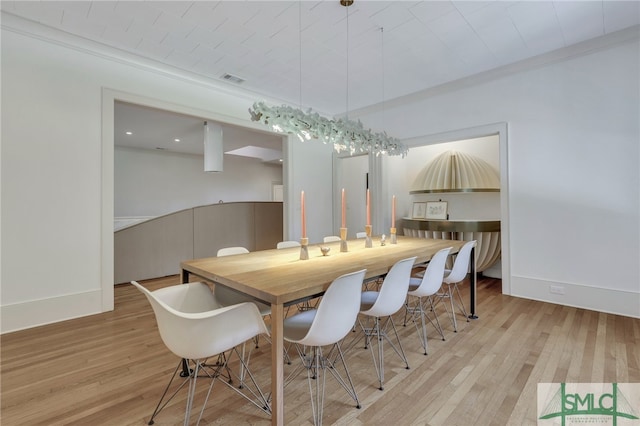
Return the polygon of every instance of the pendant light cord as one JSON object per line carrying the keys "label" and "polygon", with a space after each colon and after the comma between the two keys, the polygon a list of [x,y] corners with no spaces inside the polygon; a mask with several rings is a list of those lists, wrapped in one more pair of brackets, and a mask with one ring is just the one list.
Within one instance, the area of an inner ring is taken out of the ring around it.
{"label": "pendant light cord", "polygon": [[300,60],[299,69],[299,98],[300,108],[302,109],[303,104],[302,103],[302,25],[301,21],[302,17],[302,11],[301,13],[302,7],[301,5],[303,0],[299,0],[299,57],[299,62]]}
{"label": "pendant light cord", "polygon": [[346,69],[347,73],[346,78],[346,119],[348,122],[349,116],[349,19],[348,4],[345,8],[346,12],[346,27],[347,32],[346,37]]}
{"label": "pendant light cord", "polygon": [[382,114],[383,128],[385,123],[385,71],[384,67],[385,63],[384,50],[384,28],[382,27],[380,28],[381,36],[381,58],[382,64],[381,68],[382,76]]}

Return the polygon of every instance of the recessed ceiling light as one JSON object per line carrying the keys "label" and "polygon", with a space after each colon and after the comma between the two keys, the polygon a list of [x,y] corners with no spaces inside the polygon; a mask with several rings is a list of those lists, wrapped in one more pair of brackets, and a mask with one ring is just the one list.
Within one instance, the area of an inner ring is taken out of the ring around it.
{"label": "recessed ceiling light", "polygon": [[131,135],[134,134],[130,131],[126,131],[125,134],[127,135]]}
{"label": "recessed ceiling light", "polygon": [[179,142],[182,141],[178,138],[175,138],[174,141],[175,142]]}
{"label": "recessed ceiling light", "polygon": [[279,159],[279,162],[283,162],[283,159]]}

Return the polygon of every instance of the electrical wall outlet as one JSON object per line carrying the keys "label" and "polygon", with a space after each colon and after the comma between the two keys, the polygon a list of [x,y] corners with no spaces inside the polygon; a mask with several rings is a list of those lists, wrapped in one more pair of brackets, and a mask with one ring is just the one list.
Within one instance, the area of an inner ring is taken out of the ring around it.
{"label": "electrical wall outlet", "polygon": [[565,288],[562,286],[555,286],[551,285],[549,288],[550,293],[553,294],[564,295],[565,293]]}

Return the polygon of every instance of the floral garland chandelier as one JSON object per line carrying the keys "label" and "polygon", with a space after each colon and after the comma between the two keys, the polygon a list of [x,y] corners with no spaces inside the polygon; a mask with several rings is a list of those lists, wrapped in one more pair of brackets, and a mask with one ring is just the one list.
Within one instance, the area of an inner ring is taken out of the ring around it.
{"label": "floral garland chandelier", "polygon": [[[374,132],[370,129],[365,129],[359,119],[357,122],[348,119],[348,78],[347,81],[347,118],[329,119],[309,109],[305,112],[300,109],[285,105],[269,107],[263,102],[255,102],[249,110],[252,121],[262,122],[276,132],[296,135],[301,142],[312,139],[318,139],[327,144],[332,144],[336,152],[347,152],[351,155],[369,153],[377,155],[381,154],[406,156],[408,149],[399,139],[389,136],[384,132]],[[354,0],[340,0],[341,5],[347,8],[352,4]],[[348,11],[347,13],[347,76],[348,72]],[[302,77],[300,83],[302,87]]]}
{"label": "floral garland chandelier", "polygon": [[330,120],[309,109],[305,112],[300,109],[285,105],[270,107],[262,102],[256,102],[249,110],[252,121],[258,121],[270,126],[275,132],[294,134],[302,141],[314,138],[333,145],[336,152],[346,151],[351,154],[372,153],[377,155],[384,154],[405,156],[409,149],[396,138],[389,136],[384,132],[375,133],[369,129],[365,129],[360,121],[344,119]]}

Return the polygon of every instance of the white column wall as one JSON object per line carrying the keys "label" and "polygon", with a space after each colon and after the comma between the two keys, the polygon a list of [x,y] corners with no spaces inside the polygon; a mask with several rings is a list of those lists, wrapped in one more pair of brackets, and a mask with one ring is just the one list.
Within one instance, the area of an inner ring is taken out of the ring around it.
{"label": "white column wall", "polygon": [[332,164],[333,156],[333,147],[316,140],[312,140],[302,143],[296,138],[290,136],[284,161],[287,173],[285,173],[286,189],[285,206],[287,218],[285,222],[287,230],[288,239],[300,241],[301,235],[301,191],[305,191],[305,203],[307,230],[307,236],[310,244],[321,243],[324,236],[335,234],[332,228],[333,218],[333,168]]}

